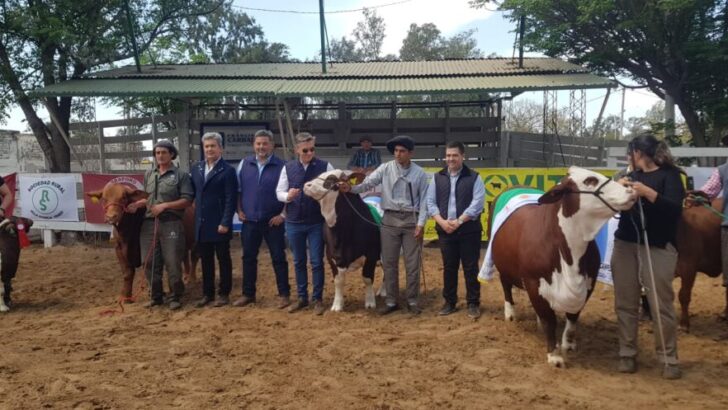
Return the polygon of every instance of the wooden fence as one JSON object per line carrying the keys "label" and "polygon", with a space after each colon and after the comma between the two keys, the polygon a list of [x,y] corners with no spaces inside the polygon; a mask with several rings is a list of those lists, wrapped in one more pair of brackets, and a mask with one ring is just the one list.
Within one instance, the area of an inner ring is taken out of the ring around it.
{"label": "wooden fence", "polygon": [[608,140],[597,138],[582,138],[578,137],[512,132],[507,131],[502,134],[500,157],[500,166],[507,167],[558,167],[575,165],[590,167],[599,167],[606,166],[607,150],[611,147],[620,147],[623,151],[626,146],[626,141]]}

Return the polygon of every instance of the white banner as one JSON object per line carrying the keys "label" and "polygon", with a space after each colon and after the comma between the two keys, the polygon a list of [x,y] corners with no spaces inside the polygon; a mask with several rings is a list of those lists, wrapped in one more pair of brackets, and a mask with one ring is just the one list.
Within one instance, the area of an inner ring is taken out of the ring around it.
{"label": "white banner", "polygon": [[27,218],[57,221],[79,221],[76,183],[74,175],[63,174],[57,175],[49,174],[38,176],[33,176],[26,174],[19,174],[18,189],[22,216]]}

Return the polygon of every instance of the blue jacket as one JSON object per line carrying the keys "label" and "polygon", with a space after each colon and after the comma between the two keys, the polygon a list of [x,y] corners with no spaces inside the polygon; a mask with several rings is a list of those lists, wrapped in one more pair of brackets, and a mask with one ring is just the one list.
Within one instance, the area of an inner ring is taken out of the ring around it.
{"label": "blue jacket", "polygon": [[[205,161],[198,162],[191,168],[191,178],[195,193],[195,237],[197,242],[218,242],[232,239],[232,223],[237,203],[237,180],[234,168],[222,158],[210,172],[207,178],[205,178]],[[221,234],[217,233],[218,225],[230,228],[227,234]]]}
{"label": "blue jacket", "polygon": [[239,186],[239,193],[243,211],[248,221],[256,222],[260,221],[267,222],[273,217],[280,214],[283,210],[284,204],[278,201],[276,194],[276,189],[280,174],[284,166],[284,161],[273,155],[265,166],[259,175],[258,166],[254,155],[244,159],[238,176]]}

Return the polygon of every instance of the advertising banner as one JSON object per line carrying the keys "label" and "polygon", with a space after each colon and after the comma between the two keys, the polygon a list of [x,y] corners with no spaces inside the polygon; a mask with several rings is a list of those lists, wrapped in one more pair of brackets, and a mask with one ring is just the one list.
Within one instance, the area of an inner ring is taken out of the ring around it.
{"label": "advertising banner", "polygon": [[37,176],[28,174],[21,174],[18,179],[20,203],[23,217],[39,220],[62,221],[79,222],[76,182],[73,174],[50,174]]}

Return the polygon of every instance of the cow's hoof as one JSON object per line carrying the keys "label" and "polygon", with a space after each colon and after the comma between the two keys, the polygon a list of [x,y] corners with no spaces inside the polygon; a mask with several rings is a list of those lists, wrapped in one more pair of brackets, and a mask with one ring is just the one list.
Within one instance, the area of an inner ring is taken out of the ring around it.
{"label": "cow's hoof", "polygon": [[686,333],[690,333],[690,328],[689,324],[680,323],[679,328],[680,331]]}
{"label": "cow's hoof", "polygon": [[366,301],[365,304],[365,309],[376,309],[376,301],[374,300],[372,301]]}
{"label": "cow's hoof", "polygon": [[577,343],[575,342],[563,342],[562,345],[562,352],[576,352],[577,350]]}
{"label": "cow's hoof", "polygon": [[332,304],[331,311],[336,312],[341,312],[344,310],[343,303],[339,303],[335,302]]}
{"label": "cow's hoof", "polygon": [[560,353],[551,353],[547,354],[547,363],[557,368],[565,368],[566,366],[565,361],[563,357]]}
{"label": "cow's hoof", "polygon": [[4,305],[0,305],[0,312],[5,313],[10,311],[10,309],[9,307]]}
{"label": "cow's hoof", "polygon": [[504,316],[506,321],[515,321],[516,319],[515,310],[513,306],[513,305],[508,302],[504,302]]}

